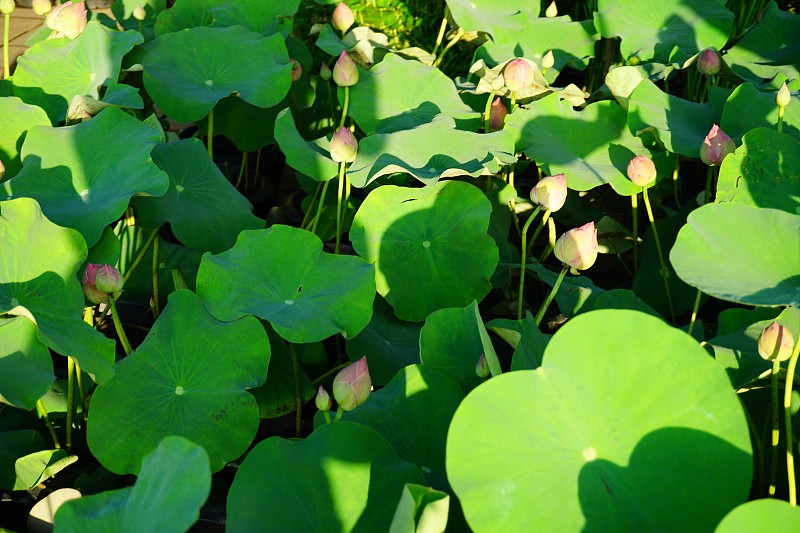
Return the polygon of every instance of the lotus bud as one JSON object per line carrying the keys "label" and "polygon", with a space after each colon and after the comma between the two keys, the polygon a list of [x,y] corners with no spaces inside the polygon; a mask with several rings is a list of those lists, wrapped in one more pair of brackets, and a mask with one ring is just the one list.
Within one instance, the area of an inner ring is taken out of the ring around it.
{"label": "lotus bud", "polygon": [[51,0],[33,0],[32,5],[33,10],[36,15],[42,16],[47,14],[51,11],[52,7]]}
{"label": "lotus bud", "polygon": [[302,65],[298,61],[294,59],[289,59],[292,67],[291,72],[291,79],[293,83],[298,81],[302,75]]}
{"label": "lotus bud", "polygon": [[715,166],[720,165],[725,157],[736,149],[735,142],[721,130],[718,125],[714,124],[704,140],[700,148],[700,158],[706,164],[710,166]]}
{"label": "lotus bud", "polygon": [[94,304],[98,304],[108,301],[109,298],[109,294],[96,288],[95,284],[96,274],[103,265],[88,263],[84,272],[82,280],[82,285],[85,296],[87,300]]}
{"label": "lotus bud", "polygon": [[2,180],[5,174],[5,166],[1,159],[0,161],[0,181]]}
{"label": "lotus bud", "polygon": [[372,385],[367,363],[366,357],[362,357],[339,372],[334,379],[332,387],[333,391],[333,395],[341,409],[345,411],[351,411],[366,401],[371,391]]}
{"label": "lotus bud", "polygon": [[545,70],[552,68],[554,65],[554,57],[553,52],[554,51],[550,50],[543,56],[541,61],[542,67]]}
{"label": "lotus bud", "polygon": [[486,379],[490,374],[490,370],[484,354],[482,353],[476,365],[475,371],[478,377],[482,379]]}
{"label": "lotus bud", "polygon": [[113,295],[118,293],[123,289],[124,282],[120,271],[111,265],[106,264],[103,265],[96,271],[94,283],[97,290],[108,293]]}
{"label": "lotus bud", "polygon": [[566,232],[556,241],[554,249],[554,254],[561,262],[575,270],[585,270],[591,267],[595,263],[598,253],[597,231],[594,222],[590,222],[580,227],[570,230]]}
{"label": "lotus bud", "polygon": [[650,158],[640,155],[636,155],[629,163],[627,167],[627,174],[630,180],[635,184],[641,187],[647,186],[655,180],[657,176],[657,171],[654,163]]}
{"label": "lotus bud", "polygon": [[56,32],[54,38],[65,36],[68,38],[73,39],[79,36],[85,28],[87,23],[87,12],[85,4],[85,0],[74,4],[71,0],[57,6],[48,13],[45,23],[47,27]]}
{"label": "lotus bud", "polygon": [[354,13],[351,8],[347,6],[344,2],[339,2],[332,15],[331,22],[332,26],[337,30],[343,33],[347,31],[352,26],[355,21]]}
{"label": "lotus bud", "polygon": [[517,58],[508,62],[504,68],[503,73],[505,84],[509,91],[517,92],[532,85],[534,81],[534,73],[527,61],[521,58]]}
{"label": "lotus bud", "polygon": [[490,131],[495,131],[503,129],[505,119],[508,113],[506,106],[502,102],[500,97],[497,97],[491,105],[490,110],[489,125]]}
{"label": "lotus bud", "polygon": [[546,7],[545,16],[548,18],[553,18],[557,16],[558,15],[558,11],[555,0],[553,0],[547,8]]}
{"label": "lotus bud", "polygon": [[332,160],[338,163],[344,162],[349,163],[355,161],[357,155],[358,145],[356,138],[349,129],[345,127],[341,127],[333,134],[330,145],[330,155]]}
{"label": "lotus bud", "polygon": [[332,72],[329,66],[324,62],[320,65],[320,76],[323,80],[327,81],[331,79],[332,75]]}
{"label": "lotus bud", "polygon": [[7,15],[10,15],[15,9],[16,5],[14,0],[0,0],[0,13]]}
{"label": "lotus bud", "polygon": [[721,68],[721,60],[719,54],[712,48],[708,48],[701,53],[698,58],[696,63],[697,69],[701,74],[708,76],[717,74]]}
{"label": "lotus bud", "polygon": [[557,211],[562,208],[565,203],[567,196],[567,186],[566,179],[564,174],[558,174],[558,175],[546,177],[541,180],[531,189],[530,196],[532,202],[552,212]]}
{"label": "lotus bud", "polygon": [[794,348],[795,341],[790,330],[774,321],[773,323],[762,331],[758,341],[758,352],[763,359],[770,361],[785,361],[789,359]]}
{"label": "lotus bud", "polygon": [[359,75],[357,67],[355,63],[349,56],[346,51],[342,51],[333,68],[332,77],[335,83],[339,86],[345,87],[355,85],[359,79]]}
{"label": "lotus bud", "polygon": [[332,405],[332,401],[330,396],[324,388],[324,387],[320,385],[316,396],[315,401],[316,406],[319,411],[326,412],[330,410]]}
{"label": "lotus bud", "polygon": [[791,98],[791,94],[789,90],[785,81],[784,82],[778,92],[776,96],[776,104],[780,107],[785,107],[790,104]]}
{"label": "lotus bud", "polygon": [[146,12],[144,6],[141,4],[137,4],[133,11],[132,15],[135,20],[140,21],[144,21],[146,17]]}

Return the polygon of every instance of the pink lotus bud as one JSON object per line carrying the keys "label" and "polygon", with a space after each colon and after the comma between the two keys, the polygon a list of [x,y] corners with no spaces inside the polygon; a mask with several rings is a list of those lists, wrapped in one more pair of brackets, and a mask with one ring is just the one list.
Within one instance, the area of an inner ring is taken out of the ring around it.
{"label": "pink lotus bud", "polygon": [[14,0],[0,0],[0,13],[6,15],[10,15],[15,9],[16,5]]}
{"label": "pink lotus bud", "polygon": [[332,72],[329,66],[324,62],[320,65],[320,76],[323,80],[327,81],[331,79],[332,75]]}
{"label": "pink lotus bud", "polygon": [[546,177],[541,180],[531,189],[530,196],[531,200],[545,209],[554,212],[562,208],[567,198],[567,186],[566,179],[564,174],[559,174],[554,176]]}
{"label": "pink lotus bud", "polygon": [[558,11],[555,0],[553,0],[547,8],[545,12],[545,17],[549,18],[553,18],[557,16],[558,15]]}
{"label": "pink lotus bud", "polygon": [[500,97],[497,97],[491,105],[490,108],[489,125],[490,131],[495,131],[503,129],[505,119],[508,113],[506,106],[502,102]]}
{"label": "pink lotus bud", "polygon": [[106,264],[103,265],[96,271],[94,283],[97,290],[114,295],[122,290],[124,282],[120,271],[111,265]]}
{"label": "pink lotus bud", "polygon": [[350,163],[356,160],[358,145],[356,138],[349,129],[345,127],[340,127],[333,135],[330,145],[330,155],[332,160],[338,163],[341,162]]}
{"label": "pink lotus bud", "polygon": [[342,51],[334,66],[332,76],[335,83],[339,86],[345,87],[355,85],[359,79],[359,75],[357,67],[355,63],[350,57],[346,51]]}
{"label": "pink lotus bud", "polygon": [[554,51],[550,50],[543,56],[541,61],[542,67],[545,70],[552,68],[554,65],[554,57],[553,52]]}
{"label": "pink lotus bud", "polygon": [[657,174],[656,168],[654,163],[650,158],[640,155],[636,155],[629,163],[627,167],[627,175],[632,182],[637,185],[643,187],[655,181]]}
{"label": "pink lotus bud", "polygon": [[719,54],[712,48],[708,48],[701,53],[697,60],[696,66],[699,72],[704,75],[715,75],[721,70],[721,60]]}
{"label": "pink lotus bud", "polygon": [[0,161],[0,180],[2,180],[5,174],[5,166],[1,159]]}
{"label": "pink lotus bud", "polygon": [[36,15],[42,16],[47,14],[51,11],[52,7],[51,0],[33,0],[32,5],[33,10]]}
{"label": "pink lotus bud", "polygon": [[73,39],[79,36],[85,28],[87,23],[87,12],[85,4],[85,0],[75,3],[70,0],[55,7],[48,15],[45,22],[47,27],[56,32],[55,36],[56,38],[64,36]]}
{"label": "pink lotus bud", "polygon": [[332,401],[330,396],[324,388],[324,387],[320,385],[315,399],[315,405],[319,411],[326,412],[330,410],[332,405]]}
{"label": "pink lotus bud", "polygon": [[97,289],[95,285],[96,275],[102,266],[98,264],[88,263],[84,272],[82,280],[82,285],[85,296],[87,300],[94,304],[98,304],[108,301],[109,297],[108,293]]}
{"label": "pink lotus bud", "polygon": [[785,361],[789,359],[794,348],[795,341],[790,330],[774,321],[773,323],[762,331],[758,341],[758,352],[763,359],[770,361]]}
{"label": "pink lotus bud", "polygon": [[555,243],[554,252],[555,256],[563,263],[576,270],[585,270],[591,267],[595,263],[598,253],[597,231],[594,222],[590,222],[580,227],[569,230],[560,237]]}
{"label": "pink lotus bud", "polygon": [[503,74],[506,87],[513,92],[517,92],[532,85],[534,81],[534,73],[527,61],[521,58],[517,58],[508,62],[503,70]]}
{"label": "pink lotus bud", "polygon": [[777,93],[776,98],[776,104],[780,107],[785,107],[790,104],[791,98],[791,93],[789,91],[785,80]]}
{"label": "pink lotus bud", "polygon": [[354,14],[350,7],[349,7],[343,2],[339,2],[332,15],[331,22],[332,26],[337,30],[343,33],[347,31],[353,24],[355,20]]}
{"label": "pink lotus bud", "polygon": [[146,10],[142,4],[137,4],[132,13],[133,18],[138,21],[144,21],[146,17]]}
{"label": "pink lotus bud", "polygon": [[349,412],[365,402],[370,394],[372,385],[367,363],[366,356],[351,364],[340,371],[334,379],[332,387],[334,396],[340,408]]}
{"label": "pink lotus bud", "polygon": [[475,369],[477,376],[482,379],[488,378],[490,374],[490,370],[484,354],[482,353],[479,359]]}
{"label": "pink lotus bud", "polygon": [[700,158],[706,164],[710,166],[715,166],[720,165],[725,157],[736,149],[735,142],[721,130],[718,125],[714,124],[704,140],[700,148]]}
{"label": "pink lotus bud", "polygon": [[291,78],[293,83],[298,81],[302,75],[302,65],[298,61],[294,59],[290,59],[292,67],[291,72]]}

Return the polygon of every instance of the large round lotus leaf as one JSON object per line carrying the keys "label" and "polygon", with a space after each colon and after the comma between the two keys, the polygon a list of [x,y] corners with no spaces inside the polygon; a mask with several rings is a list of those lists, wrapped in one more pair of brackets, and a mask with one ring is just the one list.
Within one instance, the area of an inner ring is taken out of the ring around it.
{"label": "large round lotus leaf", "polygon": [[36,202],[28,197],[6,202],[0,202],[0,249],[2,253],[0,264],[0,314],[21,316],[35,324],[38,331],[38,341],[34,341],[29,327],[7,323],[0,331],[0,342],[13,350],[4,364],[13,362],[17,378],[4,373],[0,379],[0,394],[16,389],[22,384],[6,382],[27,375],[38,386],[17,398],[28,408],[32,407],[31,398],[43,385],[45,372],[52,368],[42,353],[43,345],[61,354],[75,357],[85,371],[91,373],[97,381],[104,382],[112,377],[114,370],[114,341],[107,338],[82,321],[84,297],[76,272],[87,256],[86,246],[78,231],[57,226],[44,217]]}
{"label": "large round lotus leaf", "polygon": [[690,214],[670,253],[670,262],[681,279],[704,292],[720,299],[751,305],[777,306],[782,305],[800,306],[800,216],[773,209],[755,207],[733,203],[704,205]]}
{"label": "large round lotus leaf", "polygon": [[626,125],[626,111],[614,101],[601,101],[590,104],[581,111],[575,111],[570,103],[553,94],[529,105],[529,109],[519,109],[506,118],[506,127],[515,135],[517,150],[524,152],[539,163],[547,163],[550,175],[562,173],[566,175],[569,188],[584,191],[608,183],[621,195],[631,195],[641,190],[627,178],[626,169],[631,159],[637,155],[652,157],[651,152],[643,146],[641,140],[631,135]]}
{"label": "large round lotus leaf", "polygon": [[[331,159],[329,151],[330,145],[330,139],[325,137],[319,138],[312,141],[306,141],[298,131],[292,114],[288,108],[281,111],[277,116],[275,123],[274,136],[281,150],[286,155],[286,163],[294,169],[317,181],[327,181],[338,176],[338,164]],[[359,153],[364,147],[359,145]]]}
{"label": "large round lotus leaf", "polygon": [[14,94],[26,101],[44,108],[53,124],[63,120],[69,103],[75,95],[83,95],[99,99],[98,87],[118,81],[122,58],[136,45],[142,43],[144,39],[140,33],[133,31],[119,32],[94,21],[88,23],[84,31],[75,39],[62,38],[40,41],[18,58],[18,64],[13,76]]}
{"label": "large round lotus leaf", "polygon": [[759,22],[740,39],[728,52],[724,57],[725,62],[736,75],[754,83],[760,83],[765,79],[770,80],[776,77],[776,85],[780,85],[782,76],[792,81],[800,78],[800,42],[796,37],[800,32],[800,19],[791,12],[781,10],[777,4],[770,2],[766,6]]}
{"label": "large round lotus leaf", "polygon": [[719,524],[714,533],[737,533],[763,531],[800,531],[800,509],[785,501],[773,499],[760,499],[744,503],[733,509]]}
{"label": "large round lotus leaf", "polygon": [[30,410],[35,406],[37,401],[49,390],[50,385],[55,379],[51,357],[46,346],[37,340],[37,326],[23,315],[8,319],[0,318],[0,402]]}
{"label": "large round lotus leaf", "polygon": [[269,532],[302,531],[359,532],[388,531],[405,483],[427,484],[416,465],[400,460],[388,443],[379,435],[367,427],[349,422],[338,422],[317,428],[306,440],[295,441],[272,437],[255,446],[241,465],[232,484],[227,503],[227,531],[233,533],[258,531]]}
{"label": "large round lotus leaf", "polygon": [[367,357],[371,380],[374,385],[382,386],[389,382],[394,375],[405,367],[420,362],[419,354],[420,350],[419,344],[421,324],[403,321],[395,317],[392,309],[383,298],[377,297],[374,302],[371,321],[359,334],[346,342],[346,350],[350,359],[354,361],[363,356]]}
{"label": "large round lotus leaf", "polygon": [[150,153],[160,138],[159,132],[118,109],[110,106],[91,120],[74,126],[58,128],[39,126],[29,132],[22,149],[23,169],[12,179],[1,185],[8,198],[23,197],[36,198],[46,216],[57,224],[76,229],[82,234],[88,246],[93,246],[99,239],[105,227],[119,218],[128,206],[131,196],[138,194],[161,196],[167,191],[169,177],[153,163]]}
{"label": "large round lotus leaf", "polygon": [[[720,123],[721,129],[738,143],[741,141],[743,135],[753,129],[761,127],[775,130],[778,121],[779,109],[776,103],[776,92],[759,92],[751,83],[743,83],[733,90],[725,104]],[[791,136],[796,140],[800,140],[800,98],[792,97],[789,104],[785,106],[782,129],[783,133]]]}
{"label": "large round lotus leaf", "polygon": [[668,151],[694,158],[699,157],[700,146],[714,123],[711,105],[694,103],[663,92],[651,80],[643,79],[630,95],[627,119],[630,130],[635,134],[650,128],[657,130],[657,135]]}
{"label": "large round lotus leaf", "polygon": [[204,144],[196,139],[187,139],[179,142],[157,145],[152,152],[153,161],[169,176],[169,188],[165,195],[157,198],[145,197],[133,199],[141,225],[156,228],[168,222],[175,236],[184,244],[200,252],[209,251],[216,254],[233,246],[239,233],[247,229],[262,229],[266,223],[252,214],[252,204],[236,190],[210,158]]}
{"label": "large round lotus leaf", "polygon": [[533,0],[525,3],[523,8],[516,4],[500,0],[447,0],[446,2],[452,17],[460,28],[466,31],[480,31],[492,34],[502,30],[525,30],[530,19],[538,17],[540,9],[540,0]]}
{"label": "large round lotus leaf", "polygon": [[142,467],[134,486],[84,497],[67,502],[58,509],[55,518],[55,530],[61,533],[81,533],[87,531],[113,531],[121,533],[133,533],[145,531],[157,531],[161,533],[181,533],[187,531],[198,519],[200,509],[208,497],[211,487],[211,474],[208,455],[202,447],[180,436],[167,436],[143,460]]}
{"label": "large round lotus leaf", "polygon": [[[624,58],[636,57],[643,61],[652,60],[663,63],[669,60],[681,62],[698,52],[710,47],[722,49],[726,43],[732,30],[734,14],[725,7],[725,0],[693,0],[646,2],[638,0],[599,0],[594,17],[595,26],[603,38],[621,37],[620,49]],[[680,49],[677,53],[673,50],[674,46]]]}
{"label": "large round lotus leaf", "polygon": [[28,131],[34,126],[43,125],[50,126],[50,121],[45,112],[39,107],[27,104],[15,97],[0,97],[0,161],[5,167],[4,179],[7,180],[16,175],[22,165],[20,154],[20,148]]}
{"label": "large round lotus leaf", "polygon": [[162,35],[139,48],[138,60],[144,67],[143,81],[148,93],[165,114],[179,122],[190,122],[206,117],[219,100],[235,92],[244,100],[259,107],[270,107],[280,102],[289,90],[291,82],[291,68],[283,37],[277,34],[265,38],[240,26],[218,28],[198,27]]}
{"label": "large round lotus leaf", "polygon": [[536,370],[511,372],[491,379],[466,397],[451,422],[447,445],[447,475],[474,531],[710,531],[729,510],[747,499],[752,476],[751,446],[746,418],[724,372],[691,337],[654,317],[630,310],[603,310],[586,313],[566,323],[551,339],[545,351],[543,366]]}
{"label": "large round lotus leaf", "polygon": [[410,321],[422,321],[434,310],[449,307],[463,307],[473,300],[481,300],[491,289],[490,279],[498,262],[498,249],[493,239],[486,233],[491,212],[491,204],[477,187],[459,181],[444,181],[422,188],[409,188],[386,185],[373,190],[365,199],[355,217],[349,235],[356,252],[370,263],[375,263],[377,290],[393,307],[398,318]]}
{"label": "large round lotus leaf", "polygon": [[505,130],[487,134],[482,134],[456,129],[452,119],[443,115],[439,118],[410,130],[397,131],[392,133],[370,135],[360,141],[356,159],[348,169],[348,177],[354,187],[364,187],[380,177],[398,172],[404,172],[412,175],[425,184],[443,178],[467,175],[474,177],[498,173],[502,164],[512,164],[516,162],[513,137]]}
{"label": "large round lotus leaf", "polygon": [[231,26],[240,25],[251,31],[267,36],[277,32],[287,17],[293,16],[298,9],[301,0],[222,0],[208,7],[207,12],[213,16],[213,26]]}
{"label": "large round lotus leaf", "polygon": [[323,253],[321,240],[309,231],[282,225],[275,225],[265,230],[251,230],[242,232],[233,248],[218,255],[204,254],[198,273],[197,290],[212,314],[221,320],[233,320],[249,314],[268,320],[283,338],[294,343],[317,342],[342,331],[348,338],[356,335],[369,323],[375,293],[374,268],[358,257]]}
{"label": "large round lotus leaf", "polygon": [[206,10],[219,4],[224,0],[176,0],[172,7],[159,13],[154,28],[155,34],[158,36],[169,33],[177,32],[184,29],[211,25],[213,21],[213,16]]}
{"label": "large round lotus leaf", "polygon": [[180,435],[202,445],[209,454],[212,470],[217,471],[244,452],[252,441],[258,427],[258,408],[252,395],[245,390],[264,383],[270,358],[269,341],[261,324],[251,316],[232,322],[219,322],[206,312],[199,298],[187,290],[179,290],[170,295],[168,304],[143,342],[136,351],[118,364],[116,376],[105,385],[97,388],[93,396],[87,439],[92,452],[107,469],[119,474],[137,472],[144,457],[167,435]]}
{"label": "large round lotus leaf", "polygon": [[407,60],[396,54],[387,54],[381,62],[373,67],[369,71],[359,70],[360,76],[359,83],[350,88],[350,115],[362,130],[368,134],[388,132],[409,129],[428,123],[438,114],[443,114],[459,121],[474,120],[476,128],[478,114],[461,101],[453,81],[437,68],[431,67],[414,60]]}
{"label": "large round lotus leaf", "polygon": [[725,158],[721,167],[717,184],[716,199],[720,202],[733,202],[747,205],[779,209],[795,214],[800,214],[800,143],[788,136],[780,133],[771,128],[758,128],[744,134],[742,146]]}

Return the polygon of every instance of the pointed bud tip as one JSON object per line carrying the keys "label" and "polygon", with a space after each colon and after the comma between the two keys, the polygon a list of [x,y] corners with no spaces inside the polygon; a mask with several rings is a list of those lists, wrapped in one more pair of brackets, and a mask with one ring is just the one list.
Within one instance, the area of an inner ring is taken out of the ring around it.
{"label": "pointed bud tip", "polygon": [[333,79],[336,84],[343,87],[357,85],[359,78],[359,73],[355,63],[346,51],[342,51],[334,66],[332,74]]}
{"label": "pointed bud tip", "polygon": [[776,95],[776,104],[780,107],[784,107],[788,106],[791,101],[791,94],[785,81],[780,88]]}
{"label": "pointed bud tip", "polygon": [[353,10],[343,2],[339,2],[333,12],[331,19],[331,23],[334,28],[342,33],[347,31],[352,26],[355,21]]}

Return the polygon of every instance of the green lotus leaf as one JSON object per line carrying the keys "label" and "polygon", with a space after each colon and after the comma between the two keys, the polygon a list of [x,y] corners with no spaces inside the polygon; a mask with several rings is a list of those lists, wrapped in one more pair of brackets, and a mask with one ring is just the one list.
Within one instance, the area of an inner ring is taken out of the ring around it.
{"label": "green lotus leaf", "polygon": [[800,31],[800,21],[793,13],[781,10],[778,5],[771,2],[766,5],[758,23],[740,39],[736,43],[724,57],[725,62],[734,73],[743,79],[759,84],[764,80],[772,80],[775,89],[781,84],[784,78],[791,80],[800,78],[800,44],[795,37]]}
{"label": "green lotus leaf", "polygon": [[359,257],[331,255],[323,252],[321,239],[308,231],[283,225],[275,225],[265,230],[248,230],[241,233],[234,248],[217,255],[204,254],[198,273],[197,290],[206,303],[211,314],[222,320],[232,320],[251,314],[267,320],[284,339],[294,343],[316,342],[341,332],[348,338],[356,335],[369,323],[375,291],[374,268]]}
{"label": "green lotus leaf", "polygon": [[159,13],[154,26],[154,31],[157,36],[180,31],[185,29],[211,25],[213,21],[213,17],[207,10],[219,4],[224,0],[176,0],[172,7]]}
{"label": "green lotus leaf", "polygon": [[599,294],[594,302],[593,310],[606,309],[626,309],[635,310],[661,318],[661,315],[641,299],[632,290],[624,289],[613,289]]}
{"label": "green lotus leaf", "polygon": [[144,67],[143,81],[148,93],[165,114],[179,122],[189,122],[201,119],[210,113],[218,101],[234,93],[250,104],[265,108],[273,106],[282,100],[289,90],[291,83],[291,68],[283,37],[276,34],[265,38],[240,26],[217,28],[197,27],[161,35],[138,49],[137,59]]}
{"label": "green lotus leaf", "polygon": [[219,253],[233,246],[240,231],[248,229],[263,229],[265,222],[252,214],[252,204],[236,190],[210,158],[204,144],[196,139],[187,139],[178,142],[158,145],[152,151],[153,162],[169,176],[169,188],[164,196],[156,198],[136,198],[133,204],[137,212],[139,222],[142,226],[156,228],[168,222],[179,241],[199,252],[209,251]]}
{"label": "green lotus leaf", "polygon": [[641,81],[630,96],[628,115],[628,125],[631,131],[637,134],[651,128],[655,129],[660,140],[668,151],[685,156],[697,158],[704,139],[714,123],[711,105],[694,103],[666,93],[660,90],[652,81],[646,79]]}
{"label": "green lotus leaf", "polygon": [[[774,129],[778,122],[779,109],[776,103],[776,92],[761,92],[749,83],[743,83],[734,89],[726,101],[720,124],[721,129],[739,144],[744,134],[756,128],[765,128]],[[789,104],[785,106],[782,129],[784,134],[788,134],[796,140],[800,140],[800,98],[792,97]]]}
{"label": "green lotus leaf", "polygon": [[36,104],[45,110],[53,124],[63,120],[69,103],[75,95],[82,95],[100,99],[98,87],[118,82],[122,59],[134,46],[143,42],[142,34],[132,31],[122,32],[108,28],[93,20],[76,39],[61,38],[42,41],[34,45],[18,58],[18,64],[13,76],[14,94],[30,104]]}
{"label": "green lotus leaf", "polygon": [[[643,2],[636,0],[599,0],[594,15],[595,26],[604,38],[621,37],[620,49],[624,58],[636,57],[643,61],[665,62],[672,60],[683,62],[696,53],[710,47],[723,49],[732,31],[734,15],[725,5],[724,0],[688,0],[665,2]],[[672,50],[676,47],[680,50],[676,53]]]}
{"label": "green lotus leaf", "polygon": [[29,490],[50,479],[64,469],[78,460],[77,455],[70,455],[67,451],[60,449],[52,449],[48,450],[42,450],[16,459],[15,464],[16,480],[13,490]]}
{"label": "green lotus leaf", "polygon": [[99,240],[88,252],[87,263],[104,264],[117,265],[120,259],[121,247],[120,239],[116,235],[111,227],[107,226],[103,231]]}
{"label": "green lotus leaf", "polygon": [[96,381],[104,382],[112,377],[114,370],[114,341],[105,337],[83,321],[84,295],[76,273],[87,256],[86,246],[78,231],[57,226],[44,217],[36,202],[28,197],[0,203],[0,244],[3,260],[0,270],[0,314],[16,315],[34,323],[37,330],[36,341],[31,336],[31,328],[16,321],[6,322],[0,332],[0,343],[11,348],[10,356],[4,357],[4,364],[13,364],[14,373],[0,377],[0,395],[10,394],[21,385],[14,380],[27,379],[36,384],[21,397],[18,389],[16,401],[30,409],[35,403],[34,394],[43,389],[44,374],[52,368],[44,355],[45,345],[60,354],[75,357],[84,371],[92,374]]}
{"label": "green lotus leaf", "polygon": [[374,302],[372,317],[369,324],[356,336],[346,341],[346,350],[351,360],[356,360],[363,356],[367,357],[371,380],[374,385],[382,386],[389,382],[395,374],[409,365],[420,363],[420,348],[419,341],[422,324],[414,322],[406,322],[395,317],[392,309],[383,298],[377,297]]}
{"label": "green lotus leaf", "polygon": [[[431,67],[414,60],[407,60],[396,54],[387,54],[383,60],[368,71],[359,70],[359,82],[350,88],[350,115],[362,130],[369,134],[408,130],[429,122],[437,115],[443,114],[466,126],[471,125],[472,132],[477,129],[480,115],[462,102],[451,79],[437,68]],[[340,101],[344,91],[340,89]]]}
{"label": "green lotus leaf", "polygon": [[781,530],[788,531],[800,529],[800,509],[785,501],[774,499],[758,499],[741,504],[728,513],[715,529],[715,533],[738,533],[746,531],[777,531]]}
{"label": "green lotus leaf", "polygon": [[29,410],[34,408],[37,402],[49,389],[51,384],[55,379],[51,357],[46,346],[37,340],[37,326],[23,315],[8,319],[0,318],[0,402]]}
{"label": "green lotus leaf", "polygon": [[529,105],[529,109],[518,109],[506,118],[506,127],[514,135],[517,149],[538,162],[546,164],[550,175],[565,173],[569,189],[584,191],[608,183],[619,194],[628,196],[640,191],[627,177],[626,168],[631,159],[638,154],[652,157],[651,152],[643,146],[641,140],[631,135],[626,126],[626,111],[614,101],[602,101],[589,104],[580,112],[574,110],[570,103],[553,94]]}
{"label": "green lotus leaf", "polygon": [[504,30],[526,30],[531,19],[538,17],[540,9],[540,1],[536,0],[525,3],[525,7],[521,8],[517,5],[499,0],[447,0],[447,5],[453,18],[458,26],[466,32],[475,31],[485,32],[494,35]]}
{"label": "green lotus leaf", "polygon": [[[318,181],[327,181],[338,176],[338,164],[331,159],[329,153],[330,139],[324,137],[311,141],[306,141],[298,131],[292,114],[288,108],[278,113],[275,123],[274,136],[281,150],[285,154],[287,164],[299,172]],[[359,150],[364,150],[360,145]]]}
{"label": "green lotus leaf", "polygon": [[128,206],[131,196],[138,194],[161,196],[167,191],[168,177],[152,161],[150,152],[159,140],[159,133],[117,108],[109,107],[91,120],[74,126],[55,128],[42,126],[36,127],[29,132],[22,150],[23,168],[13,179],[3,183],[2,187],[8,198],[29,197],[38,201],[44,214],[55,223],[76,229],[82,234],[88,246],[93,246],[99,239],[105,227],[120,217]]}
{"label": "green lotus leaf", "polygon": [[[561,286],[554,299],[561,313],[569,318],[593,309],[596,300],[604,291],[595,285],[588,276],[568,276],[563,279]],[[529,262],[526,266],[527,270],[533,272],[538,279],[552,287],[554,286],[559,274],[547,268],[539,262]]]}
{"label": "green lotus leaf", "polygon": [[716,201],[721,202],[732,202],[747,205],[779,209],[795,214],[800,214],[800,143],[788,136],[769,128],[758,128],[746,133],[743,138],[742,146],[725,158],[721,167],[717,184]]}
{"label": "green lotus leaf", "polygon": [[211,473],[208,454],[201,446],[179,436],[166,436],[144,459],[135,484],[131,487],[105,492],[68,501],[59,508],[55,517],[55,529],[60,532],[77,533],[88,531],[116,531],[120,533],[131,533],[143,531],[158,531],[162,533],[181,533],[188,530],[197,522],[201,507],[208,497],[211,487]]}
{"label": "green lotus leaf", "polygon": [[50,121],[45,112],[39,107],[27,104],[15,97],[0,97],[0,161],[5,167],[4,179],[8,180],[18,173],[22,165],[20,150],[28,131],[35,126],[50,126]]}
{"label": "green lotus leaf", "polygon": [[380,177],[397,172],[407,172],[426,184],[441,178],[468,175],[474,177],[498,173],[502,164],[511,164],[515,162],[513,137],[505,130],[487,134],[481,134],[456,129],[452,118],[442,116],[411,130],[398,131],[391,133],[370,135],[359,142],[357,158],[348,169],[348,177],[354,187],[364,187]]}
{"label": "green lotus leaf", "polygon": [[[144,21],[146,25],[152,26],[154,20],[157,15],[166,9],[166,0],[119,0],[112,3],[111,10],[117,20],[121,22],[131,22],[136,5],[141,5],[145,11],[146,17]],[[137,28],[140,21],[135,21]]]}
{"label": "green lotus leaf", "polygon": [[414,463],[422,470],[431,486],[440,490],[449,490],[445,469],[445,448],[448,426],[465,393],[455,381],[423,365],[410,365],[399,371],[384,388],[370,394],[368,401],[354,410],[344,414],[343,419],[369,427],[386,439],[401,459]]}
{"label": "green lotus leaf", "polygon": [[473,531],[578,531],[687,530],[710,531],[730,509],[747,500],[752,476],[751,444],[746,418],[724,372],[691,337],[654,317],[630,310],[604,310],[587,313],[567,322],[551,339],[545,351],[543,366],[536,370],[511,372],[491,379],[466,396],[450,424],[447,446],[447,474]]}
{"label": "green lotus leaf", "polygon": [[721,299],[751,305],[775,306],[782,305],[800,305],[800,238],[800,216],[778,210],[731,203],[704,205],[690,214],[670,253],[670,262],[682,280],[708,294]]}
{"label": "green lotus leaf", "polygon": [[541,366],[545,348],[551,336],[541,333],[530,312],[526,312],[524,320],[494,319],[486,324],[486,329],[496,334],[508,343],[514,350],[512,357],[511,370],[532,370]]}
{"label": "green lotus leaf", "polygon": [[270,355],[268,338],[258,320],[249,316],[233,322],[219,322],[208,314],[199,298],[187,290],[180,290],[171,294],[167,305],[143,342],[136,351],[118,364],[115,378],[96,389],[92,399],[92,416],[88,427],[87,442],[95,457],[108,469],[118,474],[138,472],[144,458],[167,435],[180,435],[201,445],[209,454],[212,471],[217,471],[246,451],[256,433],[258,425],[258,408],[252,395],[245,390],[265,383]]}
{"label": "green lotus leaf", "polygon": [[13,490],[16,483],[16,479],[15,462],[19,459],[47,448],[47,444],[44,438],[37,431],[30,429],[19,429],[21,430],[5,431],[0,432],[0,488],[8,490]]}
{"label": "green lotus leaf", "polygon": [[389,530],[393,533],[435,532],[440,533],[446,530],[450,505],[450,496],[445,492],[435,490],[430,487],[406,483]]}
{"label": "green lotus leaf", "polygon": [[267,36],[275,33],[285,24],[286,18],[293,16],[298,10],[300,0],[222,0],[207,8],[207,12],[213,16],[213,26],[231,26],[240,25],[253,32]]}
{"label": "green lotus leaf", "polygon": [[317,428],[306,440],[295,441],[272,437],[256,445],[249,453],[236,473],[228,498],[226,530],[232,533],[259,531],[276,532],[323,529],[330,532],[353,532],[388,531],[405,483],[427,484],[417,466],[400,459],[384,439],[369,428],[351,422],[339,422]]}
{"label": "green lotus leaf", "polygon": [[486,233],[492,205],[478,188],[468,183],[453,181],[444,181],[422,188],[409,188],[386,185],[373,190],[365,199],[355,217],[349,235],[356,253],[375,265],[377,290],[393,308],[398,319],[421,322],[433,311],[448,307],[463,307],[473,300],[481,300],[491,289],[490,280],[498,262],[498,251],[494,240]]}

